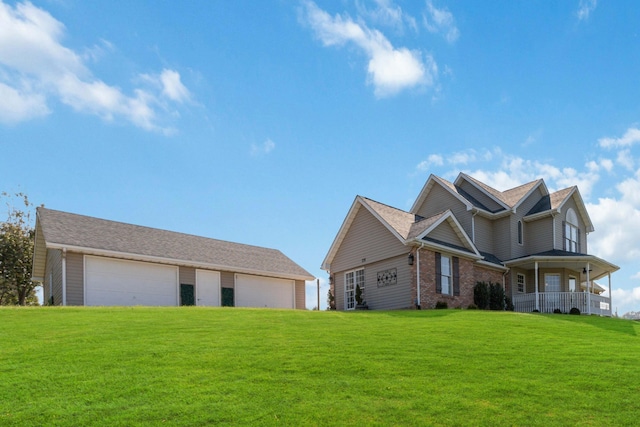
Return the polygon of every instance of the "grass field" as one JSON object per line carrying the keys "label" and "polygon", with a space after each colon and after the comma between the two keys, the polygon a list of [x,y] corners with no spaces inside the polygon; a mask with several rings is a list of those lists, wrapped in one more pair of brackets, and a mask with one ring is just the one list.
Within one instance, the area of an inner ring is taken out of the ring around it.
{"label": "grass field", "polygon": [[458,310],[377,312],[324,312],[205,308],[42,308],[0,308],[0,425],[32,426],[51,425],[81,426],[98,425],[514,425],[637,425],[640,419],[640,322],[584,316],[525,314]]}

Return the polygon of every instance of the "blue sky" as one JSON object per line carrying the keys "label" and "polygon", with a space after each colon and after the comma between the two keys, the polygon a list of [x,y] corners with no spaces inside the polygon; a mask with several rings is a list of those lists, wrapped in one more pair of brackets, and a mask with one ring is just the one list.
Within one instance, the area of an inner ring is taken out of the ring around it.
{"label": "blue sky", "polygon": [[[501,190],[542,177],[552,191],[578,184],[596,229],[589,237],[589,251],[622,267],[613,277],[613,308],[620,313],[640,309],[640,215],[640,8],[635,1],[569,0],[565,1],[489,2],[443,0],[270,1],[192,1],[183,5],[165,1],[110,1],[46,0],[27,3],[0,0],[0,191],[27,193],[33,202],[54,209],[244,243],[278,248],[322,281],[321,308],[326,305],[326,274],[319,267],[357,194],[408,210],[430,173],[452,180],[461,170]],[[316,305],[315,286],[308,285],[307,305]]]}

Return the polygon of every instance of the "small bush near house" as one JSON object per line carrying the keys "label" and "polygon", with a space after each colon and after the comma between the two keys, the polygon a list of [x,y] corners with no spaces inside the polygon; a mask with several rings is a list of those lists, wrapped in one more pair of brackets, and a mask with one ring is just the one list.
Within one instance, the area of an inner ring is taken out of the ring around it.
{"label": "small bush near house", "polygon": [[438,301],[435,306],[435,309],[447,309],[448,307],[448,305],[446,301]]}
{"label": "small bush near house", "polygon": [[537,309],[535,309],[531,312],[534,313],[539,313],[539,310]]}
{"label": "small bush near house", "polygon": [[478,309],[484,310],[489,308],[490,295],[489,286],[486,282],[477,282],[474,288],[474,303]]}
{"label": "small bush near house", "polygon": [[579,309],[575,307],[573,307],[572,309],[571,307],[569,314],[574,315],[580,315],[581,313]]}
{"label": "small bush near house", "polygon": [[508,311],[514,311],[515,309],[514,305],[512,301],[509,297],[505,295],[505,310]]}
{"label": "small bush near house", "polygon": [[469,310],[476,310],[478,309],[477,305],[473,304],[471,304],[466,308]]}
{"label": "small bush near house", "polygon": [[489,306],[490,310],[494,310],[498,311],[500,310],[504,310],[505,296],[504,290],[501,284],[497,283],[491,283],[489,286],[490,299]]}
{"label": "small bush near house", "polygon": [[557,309],[554,309],[553,313],[556,314],[562,314],[562,312],[559,308],[555,308]]}

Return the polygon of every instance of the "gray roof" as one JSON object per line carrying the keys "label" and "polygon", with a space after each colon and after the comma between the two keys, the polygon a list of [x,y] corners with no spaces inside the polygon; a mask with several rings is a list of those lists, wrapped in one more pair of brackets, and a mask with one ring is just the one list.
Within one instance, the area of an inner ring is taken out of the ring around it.
{"label": "gray roof", "polygon": [[91,217],[38,207],[37,216],[47,247],[66,247],[88,253],[110,253],[114,256],[135,259],[139,257],[162,260],[179,265],[187,265],[207,267],[227,271],[251,273],[300,280],[314,280],[312,275],[278,250],[219,240]]}

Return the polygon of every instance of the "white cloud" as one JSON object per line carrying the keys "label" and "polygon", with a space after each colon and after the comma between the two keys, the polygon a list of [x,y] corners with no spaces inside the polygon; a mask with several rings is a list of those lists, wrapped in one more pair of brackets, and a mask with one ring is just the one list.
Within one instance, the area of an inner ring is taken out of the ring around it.
{"label": "white cloud", "polygon": [[124,119],[143,129],[170,134],[174,129],[160,124],[162,113],[171,113],[171,108],[161,97],[180,103],[189,98],[189,92],[180,81],[179,74],[171,70],[164,70],[160,76],[161,88],[159,93],[143,88],[134,88],[131,95],[127,95],[118,87],[110,85],[92,75],[85,61],[94,61],[113,48],[109,42],[102,40],[101,45],[87,50],[81,55],[63,45],[61,41],[65,32],[65,26],[46,11],[26,2],[12,7],[0,1],[0,90],[13,101],[10,106],[0,108],[0,121],[9,122],[25,121],[48,113],[47,98],[54,97],[79,112],[97,115],[105,120]]}
{"label": "white cloud", "polygon": [[271,139],[268,139],[261,144],[252,144],[251,147],[251,155],[255,156],[260,155],[265,155],[270,153],[274,150],[276,145],[275,144]]}
{"label": "white cloud", "polygon": [[595,9],[597,5],[597,0],[580,0],[577,12],[576,13],[578,20],[583,21],[588,19],[590,15]]}
{"label": "white cloud", "polygon": [[640,129],[633,127],[626,130],[625,134],[619,138],[605,137],[598,140],[599,145],[604,148],[611,148],[630,147],[640,142]]}
{"label": "white cloud", "polygon": [[170,99],[180,103],[190,100],[191,95],[188,89],[182,84],[179,73],[175,71],[167,69],[164,69],[160,75],[160,79],[163,85],[162,93]]}
{"label": "white cloud", "polygon": [[442,156],[435,154],[430,154],[427,159],[419,163],[415,168],[420,172],[428,172],[432,166],[441,166],[444,164],[444,160]]}
{"label": "white cloud", "polygon": [[404,48],[395,48],[380,31],[368,28],[365,24],[356,22],[347,16],[336,15],[333,17],[321,9],[312,1],[304,2],[305,10],[304,20],[308,23],[325,46],[340,46],[350,43],[358,47],[368,57],[367,74],[367,81],[374,86],[374,92],[376,96],[381,97],[392,96],[405,89],[424,85],[432,86],[437,75],[437,66],[431,55],[426,55]]}
{"label": "white cloud", "polygon": [[612,307],[614,314],[617,310],[619,316],[621,316],[627,312],[632,311],[638,311],[638,307],[640,306],[640,287],[636,287],[629,290],[621,288],[616,288],[612,289]]}
{"label": "white cloud", "polygon": [[454,43],[458,38],[460,34],[455,22],[455,20],[452,13],[445,8],[439,9],[434,6],[432,0],[427,0],[426,4],[427,8],[426,12],[423,16],[423,22],[428,31],[432,33],[442,34],[449,43]]}
{"label": "white cloud", "polygon": [[46,100],[41,94],[21,91],[0,82],[0,98],[3,102],[0,102],[0,122],[9,124],[15,123],[46,115],[50,112],[46,104]]}
{"label": "white cloud", "polygon": [[391,0],[374,0],[376,7],[371,9],[366,6],[363,2],[356,0],[356,6],[360,15],[365,17],[373,23],[393,28],[400,32],[403,31],[405,24],[409,26],[412,30],[417,31],[417,24],[415,18],[404,12],[400,6],[396,4]]}

